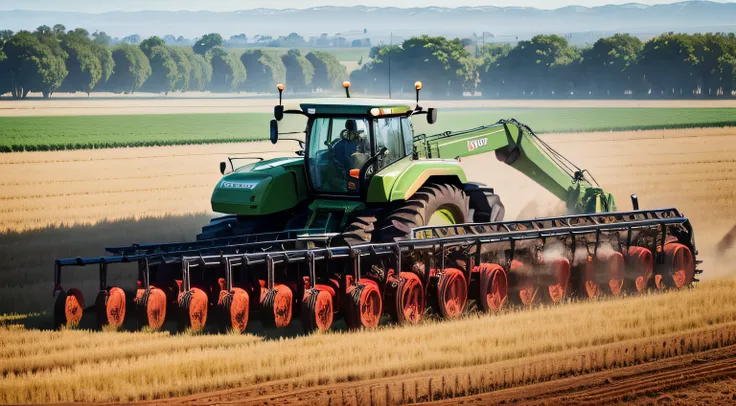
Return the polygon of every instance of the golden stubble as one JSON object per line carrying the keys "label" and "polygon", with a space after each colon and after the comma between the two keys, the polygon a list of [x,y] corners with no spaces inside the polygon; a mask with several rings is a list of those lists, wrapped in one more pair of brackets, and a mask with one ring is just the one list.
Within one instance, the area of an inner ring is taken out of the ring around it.
{"label": "golden stubble", "polygon": [[0,328],[0,403],[31,403],[85,401],[124,401],[184,395],[220,388],[245,386],[286,379],[292,388],[349,381],[363,380],[457,367],[485,365],[507,361],[522,362],[531,357],[561,355],[577,350],[705,328],[736,321],[736,280],[703,282],[695,289],[623,299],[586,301],[529,310],[512,310],[496,315],[469,315],[459,320],[447,322],[428,321],[418,326],[384,327],[374,331],[338,332],[283,339],[265,339],[249,335],[196,335],[141,332],[55,331],[26,330],[14,326]]}

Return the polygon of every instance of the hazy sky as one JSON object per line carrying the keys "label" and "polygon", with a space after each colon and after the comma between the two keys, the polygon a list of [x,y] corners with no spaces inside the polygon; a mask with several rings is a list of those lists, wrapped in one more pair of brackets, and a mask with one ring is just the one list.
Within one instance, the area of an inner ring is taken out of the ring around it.
{"label": "hazy sky", "polygon": [[[340,5],[393,6],[398,4],[403,7],[442,6],[448,7],[490,5],[499,6],[523,6],[550,9],[573,5],[586,6],[590,7],[611,4],[622,4],[634,2],[644,4],[654,4],[673,3],[677,1],[642,0],[638,1],[630,0],[619,1],[615,0],[399,0],[280,0],[212,0],[208,1],[196,0],[41,0],[0,0],[0,10],[24,9],[35,10],[73,11],[97,13],[116,10],[127,11],[152,10],[200,10],[223,11],[241,10],[257,8],[304,8],[328,5]],[[736,2],[736,0],[727,1],[723,0],[718,2]]]}

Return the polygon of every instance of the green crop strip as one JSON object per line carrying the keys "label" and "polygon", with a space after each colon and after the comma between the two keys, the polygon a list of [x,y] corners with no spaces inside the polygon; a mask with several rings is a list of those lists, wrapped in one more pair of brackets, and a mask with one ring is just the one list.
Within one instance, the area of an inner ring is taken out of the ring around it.
{"label": "green crop strip", "polygon": [[[247,113],[243,114],[194,114],[36,117],[0,117],[0,152],[36,151],[151,146],[159,146],[257,141],[268,139],[268,124],[272,116],[267,113]],[[430,126],[420,117],[414,120],[416,133],[430,133],[471,128],[480,125],[493,123],[502,118],[515,118],[529,125],[539,133],[579,132],[584,131],[616,131],[679,128],[736,126],[736,109],[730,108],[534,108],[530,109],[485,109],[441,110],[437,124]],[[282,131],[304,130],[304,119],[300,117],[288,117],[280,124]]]}

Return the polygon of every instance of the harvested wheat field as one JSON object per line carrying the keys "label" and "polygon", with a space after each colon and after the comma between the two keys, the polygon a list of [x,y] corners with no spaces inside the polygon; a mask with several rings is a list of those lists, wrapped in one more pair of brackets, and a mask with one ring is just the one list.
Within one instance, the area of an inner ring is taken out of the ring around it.
{"label": "harvested wheat field", "polygon": [[[697,289],[625,299],[575,303],[533,310],[509,311],[500,315],[471,315],[453,322],[427,322],[418,326],[358,332],[319,334],[288,339],[266,340],[252,336],[170,335],[166,333],[144,333],[65,331],[27,331],[12,327],[0,329],[1,357],[0,403],[11,403],[128,401],[186,395],[215,389],[245,387],[223,398],[200,396],[198,403],[241,400],[258,395],[258,403],[283,404],[297,395],[278,397],[305,388],[336,384],[350,388],[342,396],[352,398],[347,404],[368,404],[368,396],[377,396],[373,404],[435,399],[458,396],[483,388],[498,388],[644,362],[650,360],[736,344],[736,281],[703,282]],[[316,400],[321,404],[339,404],[340,392],[328,387]],[[389,377],[378,382],[375,389],[348,383]]]}
{"label": "harvested wheat field", "polygon": [[[602,186],[616,196],[619,210],[631,209],[628,194],[637,193],[643,208],[675,206],[691,219],[706,274],[696,289],[615,300],[587,301],[524,311],[510,310],[500,315],[470,315],[454,322],[426,322],[419,326],[352,333],[341,332],[275,339],[253,336],[35,330],[44,316],[6,320],[0,332],[0,403],[154,400],[184,395],[173,403],[243,402],[247,397],[260,404],[382,404],[451,399],[473,394],[469,401],[489,391],[633,365],[736,344],[736,283],[732,264],[736,250],[725,236],[736,225],[736,128],[560,134],[542,138],[591,173]],[[274,146],[268,143],[229,144],[77,151],[0,154],[0,231],[0,313],[44,311],[52,305],[52,261],[58,257],[102,254],[103,245],[191,239],[209,218],[209,195],[220,176],[217,165],[231,152],[258,152],[267,157],[291,152],[296,145],[284,142]],[[505,201],[508,219],[558,213],[564,209],[551,195],[517,172],[486,156],[463,159],[468,178],[492,185]],[[92,299],[97,289],[97,269],[83,268],[64,277]],[[111,283],[133,288],[135,273],[123,268],[108,276]],[[720,353],[712,361],[722,363],[734,358]],[[718,379],[734,375],[727,369]],[[479,404],[495,401],[480,397]]]}

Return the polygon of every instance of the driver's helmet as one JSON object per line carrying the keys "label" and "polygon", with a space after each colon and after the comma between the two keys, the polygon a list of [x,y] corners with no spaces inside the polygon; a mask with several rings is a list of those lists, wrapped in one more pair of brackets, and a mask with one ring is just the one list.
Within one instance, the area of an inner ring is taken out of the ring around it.
{"label": "driver's helmet", "polygon": [[361,138],[358,130],[356,121],[351,119],[346,121],[345,126],[345,131],[342,132],[341,135],[343,139],[353,141],[357,141]]}

